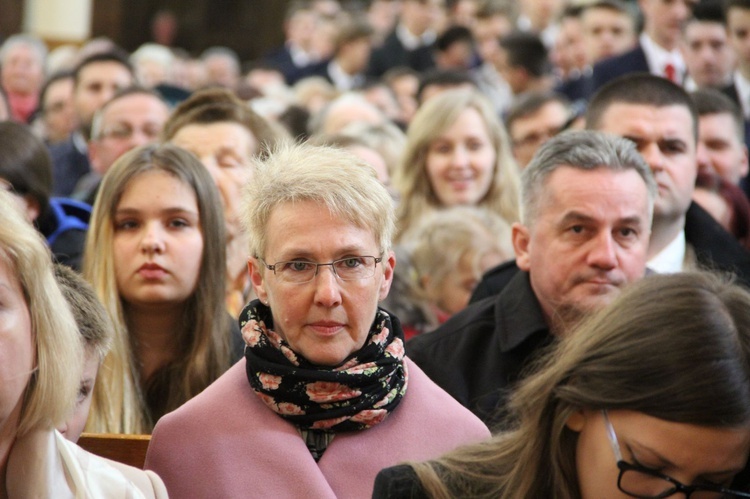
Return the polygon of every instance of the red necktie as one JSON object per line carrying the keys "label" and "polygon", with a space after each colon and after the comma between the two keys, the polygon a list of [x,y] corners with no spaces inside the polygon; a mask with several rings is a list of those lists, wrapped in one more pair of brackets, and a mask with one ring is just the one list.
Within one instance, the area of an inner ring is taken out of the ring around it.
{"label": "red necktie", "polygon": [[673,64],[669,63],[667,63],[664,68],[664,73],[665,77],[674,83],[678,83],[676,77],[676,70]]}

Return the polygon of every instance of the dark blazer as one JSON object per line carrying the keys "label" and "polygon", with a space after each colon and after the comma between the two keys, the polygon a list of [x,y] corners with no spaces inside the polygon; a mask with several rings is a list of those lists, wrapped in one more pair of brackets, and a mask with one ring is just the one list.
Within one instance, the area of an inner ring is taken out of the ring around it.
{"label": "dark blazer", "polygon": [[577,77],[561,82],[555,89],[556,92],[565,96],[573,103],[578,103],[587,102],[594,92],[594,86],[593,73],[589,73],[580,75]]}
{"label": "dark blazer", "polygon": [[401,66],[406,66],[420,72],[434,67],[435,63],[432,51],[432,46],[423,46],[411,51],[406,49],[401,42],[394,29],[388,36],[381,47],[375,49],[372,53],[367,74],[373,77],[381,77],[385,72],[394,67]]}
{"label": "dark blazer", "polygon": [[[741,102],[739,94],[734,83],[732,83],[725,87],[720,90],[723,94],[730,98],[739,108],[742,113],[743,108]],[[745,144],[750,147],[750,122],[745,118]]]}
{"label": "dark blazer", "polygon": [[284,45],[269,53],[263,58],[264,62],[280,71],[283,75],[287,84],[292,85],[307,75],[305,70],[310,66],[299,66],[295,65],[290,52],[287,46]]}
{"label": "dark blazer", "polygon": [[693,201],[686,214],[685,231],[686,240],[694,249],[699,264],[702,268],[735,274],[740,283],[750,287],[750,253],[730,234],[703,209]]}
{"label": "dark blazer", "polygon": [[629,73],[638,72],[650,72],[645,53],[639,43],[635,48],[618,56],[612,57],[599,62],[594,65],[592,76],[592,93],[599,89],[608,82],[616,78]]}
{"label": "dark blazer", "polygon": [[373,494],[371,499],[429,499],[429,496],[411,466],[402,464],[383,469],[379,472],[375,479]]}
{"label": "dark blazer", "polygon": [[62,197],[70,197],[79,179],[89,172],[91,168],[87,154],[87,151],[82,151],[77,147],[73,137],[61,143],[49,146],[49,150],[52,161],[52,166],[53,188],[52,192],[53,196]]}
{"label": "dark blazer", "polygon": [[333,80],[328,70],[328,66],[331,61],[332,60],[328,59],[327,60],[307,66],[304,70],[304,77],[313,76],[319,76],[325,78],[329,83],[333,83]]}
{"label": "dark blazer", "polygon": [[470,303],[475,303],[485,298],[499,294],[511,280],[520,270],[516,264],[515,259],[501,263],[497,266],[490,269],[484,273],[480,281],[475,288],[470,299]]}
{"label": "dark blazer", "polygon": [[406,344],[407,355],[417,363],[432,380],[481,419],[492,430],[495,425],[502,423],[507,397],[522,376],[524,370],[553,340],[537,298],[530,286],[529,273],[518,271],[498,295],[472,304],[452,317],[433,332],[416,336]]}
{"label": "dark blazer", "polygon": [[728,97],[734,102],[742,109],[739,94],[737,90],[736,86],[733,82],[727,86],[719,90]]}

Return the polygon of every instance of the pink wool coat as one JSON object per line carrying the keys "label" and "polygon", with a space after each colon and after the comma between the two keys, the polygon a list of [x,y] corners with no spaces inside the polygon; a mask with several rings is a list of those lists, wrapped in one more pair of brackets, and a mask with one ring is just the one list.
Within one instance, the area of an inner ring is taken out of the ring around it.
{"label": "pink wool coat", "polygon": [[375,475],[382,469],[406,460],[424,460],[436,457],[456,447],[489,437],[489,432],[482,422],[431,381],[414,363],[407,359],[409,378],[407,391],[401,403],[385,421],[367,430],[337,434],[319,461],[315,462],[296,428],[268,409],[251,389],[247,380],[244,358],[199,395],[175,411],[163,417],[155,427],[146,460],[146,468],[154,471],[163,479],[171,498],[224,498],[247,497],[270,498],[371,498]]}

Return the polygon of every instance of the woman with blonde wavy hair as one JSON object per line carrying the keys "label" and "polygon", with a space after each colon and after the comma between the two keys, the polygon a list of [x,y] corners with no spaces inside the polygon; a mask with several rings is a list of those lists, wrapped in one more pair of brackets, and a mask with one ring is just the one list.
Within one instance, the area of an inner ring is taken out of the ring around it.
{"label": "woman with blonde wavy hair", "polygon": [[73,316],[54,278],[50,252],[41,236],[21,213],[11,194],[0,191],[0,497],[126,497],[139,498],[166,497],[167,493],[161,480],[153,472],[146,472],[92,455],[65,439],[55,428],[64,422],[72,411],[76,401],[83,364],[83,345]]}
{"label": "woman with blonde wavy hair", "polygon": [[747,462],[750,451],[750,292],[713,274],[652,275],[630,286],[617,300],[585,322],[544,361],[538,371],[523,383],[511,400],[512,429],[482,443],[457,450],[433,461],[403,465],[381,471],[376,480],[374,498],[431,497],[598,499],[690,497],[703,498],[750,497]]}
{"label": "woman with blonde wavy hair", "polygon": [[152,145],[130,151],[118,160],[104,178],[94,206],[84,259],[84,273],[112,318],[115,328],[114,342],[100,369],[86,431],[118,433],[149,433],[160,416],[175,409],[200,392],[230,367],[230,340],[237,339],[235,360],[242,353],[238,327],[224,309],[225,250],[224,224],[218,192],[208,172],[193,154],[173,145]]}
{"label": "woman with blonde wavy hair", "polygon": [[474,90],[448,90],[426,102],[416,113],[407,131],[407,142],[400,166],[394,177],[394,184],[401,194],[397,242],[403,242],[426,213],[446,207],[461,205],[478,206],[498,214],[510,224],[518,220],[519,187],[519,171],[513,159],[507,134],[487,99]]}

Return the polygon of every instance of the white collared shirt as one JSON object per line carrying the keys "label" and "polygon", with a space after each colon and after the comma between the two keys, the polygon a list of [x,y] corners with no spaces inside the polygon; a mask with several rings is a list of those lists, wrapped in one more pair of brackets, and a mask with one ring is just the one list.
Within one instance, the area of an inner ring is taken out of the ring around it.
{"label": "white collared shirt", "polygon": [[684,232],[682,229],[677,236],[663,249],[656,255],[647,262],[647,267],[652,270],[658,273],[665,274],[681,272],[684,267],[686,252],[686,241]]}
{"label": "white collared shirt", "polygon": [[295,44],[289,44],[287,45],[293,64],[298,68],[307,66],[313,62],[313,59],[310,54]]}
{"label": "white collared shirt", "polygon": [[342,91],[346,91],[351,90],[364,82],[364,76],[360,74],[351,75],[344,71],[340,65],[333,59],[328,65],[328,73],[331,78],[333,83],[337,90]]}
{"label": "white collared shirt", "polygon": [[739,71],[735,71],[733,78],[734,83],[745,119],[750,119],[750,82],[741,75]]}
{"label": "white collared shirt", "polygon": [[[542,30],[538,35],[548,49],[553,48],[560,29],[558,23],[550,23],[547,27]],[[516,22],[516,26],[520,31],[529,32],[533,32],[531,21],[528,17],[521,13],[517,18]]]}
{"label": "white collared shirt", "polygon": [[639,43],[645,54],[649,67],[650,73],[658,76],[667,77],[664,69],[667,64],[671,64],[675,69],[678,82],[682,82],[686,74],[686,66],[682,55],[678,49],[670,51],[666,50],[651,39],[646,33],[642,33],[639,39]]}
{"label": "white collared shirt", "polygon": [[402,44],[407,50],[412,51],[424,46],[429,46],[436,40],[436,33],[430,29],[427,30],[420,36],[415,35],[408,30],[403,24],[398,24],[396,28],[396,35]]}

